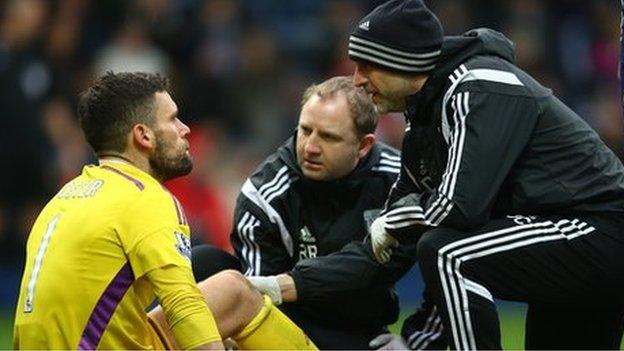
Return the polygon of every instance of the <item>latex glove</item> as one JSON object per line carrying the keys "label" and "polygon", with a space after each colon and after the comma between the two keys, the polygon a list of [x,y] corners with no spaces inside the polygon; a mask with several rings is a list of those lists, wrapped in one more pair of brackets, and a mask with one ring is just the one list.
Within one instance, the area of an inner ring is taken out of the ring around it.
{"label": "latex glove", "polygon": [[246,277],[251,284],[257,289],[264,294],[268,295],[276,306],[282,304],[282,296],[280,287],[277,280],[276,276],[250,276]]}
{"label": "latex glove", "polygon": [[392,253],[392,249],[399,245],[398,241],[388,233],[385,228],[385,216],[380,216],[372,223],[370,228],[372,249],[376,259],[379,263],[384,264],[389,261]]}
{"label": "latex glove", "polygon": [[390,333],[382,334],[378,336],[371,341],[370,341],[369,345],[372,349],[383,350],[410,350],[409,346],[405,342],[401,336]]}

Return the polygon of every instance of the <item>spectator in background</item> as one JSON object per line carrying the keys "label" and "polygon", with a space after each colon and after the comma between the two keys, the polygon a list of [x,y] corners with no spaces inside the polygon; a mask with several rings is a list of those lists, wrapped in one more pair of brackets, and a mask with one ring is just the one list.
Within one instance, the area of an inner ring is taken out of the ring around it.
{"label": "spectator in background", "polygon": [[30,224],[43,200],[55,186],[46,182],[45,161],[44,156],[49,147],[41,123],[41,108],[52,87],[51,69],[42,53],[39,43],[49,11],[49,4],[42,0],[12,0],[5,3],[0,26],[0,157],[3,169],[0,175],[0,221],[0,258],[11,261],[20,257],[22,251],[15,248],[28,231]]}
{"label": "spectator in background", "polygon": [[136,17],[130,17],[117,32],[112,42],[101,49],[96,59],[95,68],[96,75],[100,75],[108,71],[118,72],[123,71],[140,71],[167,74],[169,70],[169,60],[162,50],[154,46],[148,34],[148,27],[143,19]]}
{"label": "spectator in background", "polygon": [[42,121],[46,134],[52,145],[55,152],[49,154],[46,163],[50,173],[45,175],[45,179],[51,184],[57,187],[67,182],[80,172],[83,166],[93,160],[84,136],[78,125],[75,123],[76,119],[73,109],[69,102],[59,97],[49,100],[42,108]]}

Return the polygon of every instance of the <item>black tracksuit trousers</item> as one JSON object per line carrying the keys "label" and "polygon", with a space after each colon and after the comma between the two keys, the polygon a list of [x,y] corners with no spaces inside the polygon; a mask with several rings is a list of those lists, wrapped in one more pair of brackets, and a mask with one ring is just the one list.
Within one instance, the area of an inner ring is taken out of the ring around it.
{"label": "black tracksuit trousers", "polygon": [[462,231],[441,227],[426,232],[418,243],[418,261],[425,281],[436,305],[442,313],[446,338],[455,349],[501,349],[499,321],[493,299],[497,298],[529,303],[525,345],[527,349],[618,349],[622,338],[624,307],[624,215],[584,215],[566,217],[556,216],[538,217],[512,216],[492,220],[476,230]]}

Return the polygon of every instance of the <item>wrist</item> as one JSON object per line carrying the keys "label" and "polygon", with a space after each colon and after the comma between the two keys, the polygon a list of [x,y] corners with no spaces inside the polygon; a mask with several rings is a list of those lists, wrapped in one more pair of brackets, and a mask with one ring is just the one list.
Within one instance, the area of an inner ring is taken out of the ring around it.
{"label": "wrist", "polygon": [[293,302],[297,301],[297,291],[296,286],[294,280],[290,275],[284,273],[276,276],[276,279],[279,286],[283,301],[286,302]]}

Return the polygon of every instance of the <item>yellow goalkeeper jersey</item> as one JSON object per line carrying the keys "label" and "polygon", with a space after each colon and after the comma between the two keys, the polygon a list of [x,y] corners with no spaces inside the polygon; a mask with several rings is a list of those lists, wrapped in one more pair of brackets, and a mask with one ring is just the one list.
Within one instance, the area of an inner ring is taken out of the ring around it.
{"label": "yellow goalkeeper jersey", "polygon": [[168,347],[148,321],[145,310],[155,298],[152,285],[145,276],[151,270],[171,265],[187,268],[192,279],[190,260],[190,231],[180,204],[157,180],[132,165],[112,162],[96,166],[85,166],[81,175],[66,184],[45,207],[35,222],[27,242],[27,258],[18,301],[14,330],[14,347],[22,349],[159,349]]}

